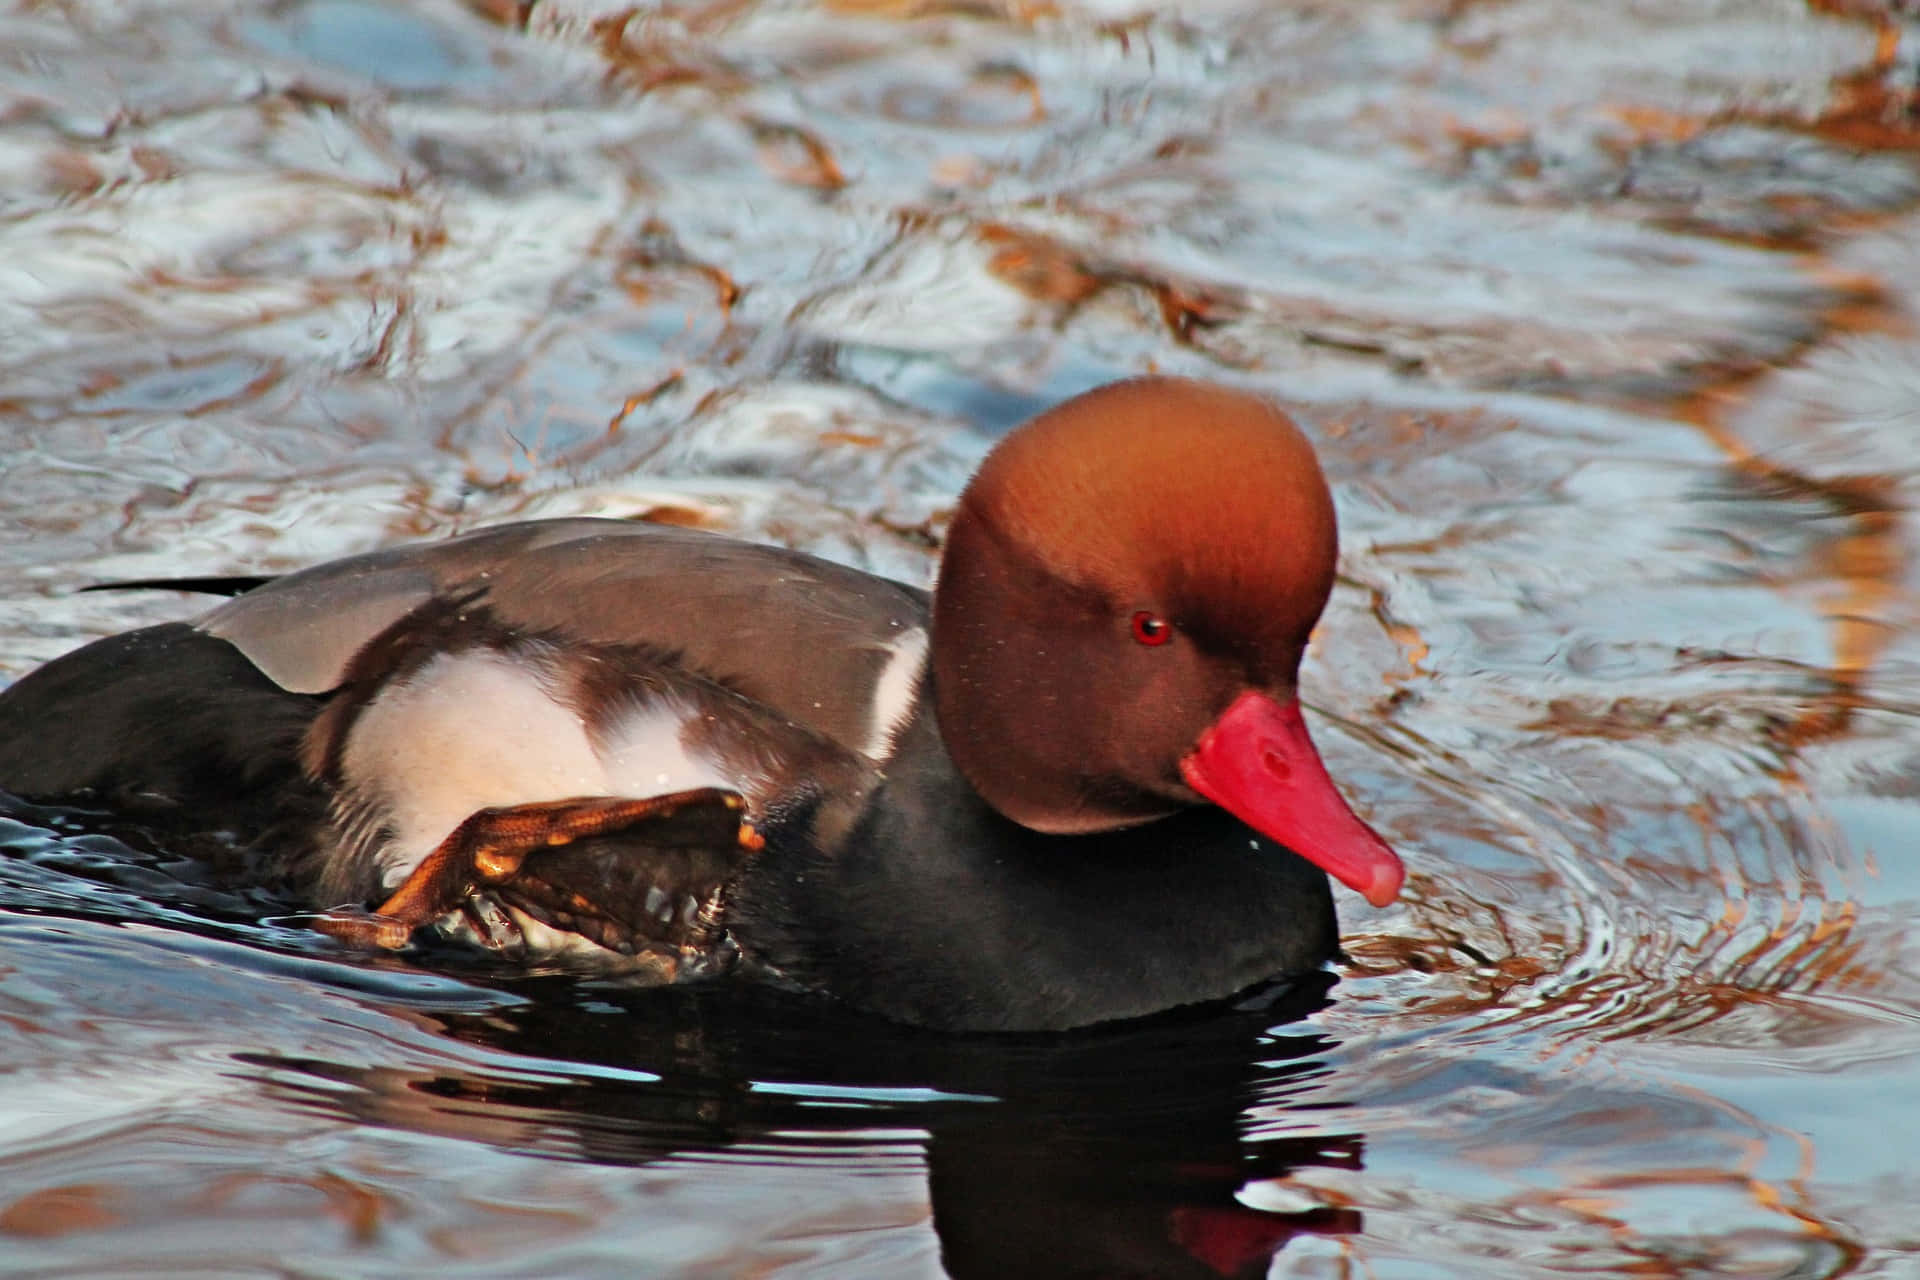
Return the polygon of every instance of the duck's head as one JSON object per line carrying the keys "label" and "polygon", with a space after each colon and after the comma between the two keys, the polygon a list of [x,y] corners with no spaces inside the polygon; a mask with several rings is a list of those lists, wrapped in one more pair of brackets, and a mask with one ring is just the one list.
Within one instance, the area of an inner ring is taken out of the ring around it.
{"label": "duck's head", "polygon": [[951,525],[934,602],[932,668],[937,711],[949,753],[976,790],[1006,818],[1049,833],[1088,833],[1130,826],[1197,804],[1215,803],[1382,906],[1396,896],[1405,874],[1399,859],[1337,793],[1306,731],[1297,696],[1298,671],[1308,638],[1328,599],[1335,571],[1336,523],[1330,493],[1308,441],[1283,413],[1255,396],[1198,382],[1152,377],[1107,386],[1068,401],[1013,432],[994,449],[964,493]]}

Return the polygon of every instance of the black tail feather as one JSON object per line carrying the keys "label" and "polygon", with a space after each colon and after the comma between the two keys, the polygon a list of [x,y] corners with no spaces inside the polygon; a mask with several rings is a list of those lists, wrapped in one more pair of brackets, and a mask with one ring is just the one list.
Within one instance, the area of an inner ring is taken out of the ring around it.
{"label": "black tail feather", "polygon": [[80,588],[81,592],[94,592],[124,590],[167,590],[232,597],[244,594],[274,580],[273,576],[253,575],[232,576],[166,577],[112,581],[93,584]]}

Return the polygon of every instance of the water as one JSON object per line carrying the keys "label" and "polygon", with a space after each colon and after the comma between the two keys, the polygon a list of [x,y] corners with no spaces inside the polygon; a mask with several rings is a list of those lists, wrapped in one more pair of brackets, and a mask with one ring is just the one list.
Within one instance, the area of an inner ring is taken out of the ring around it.
{"label": "water", "polygon": [[1911,521],[1920,412],[1920,138],[1912,18],[1881,4],[1309,4],[947,3],[119,4],[74,2],[0,13],[0,678],[105,632],[183,613],[170,595],[71,594],[105,577],[254,572],[518,516],[600,512],[708,524],[924,580],[951,499],[994,433],[1077,389],[1150,367],[1255,386],[1289,403],[1320,445],[1343,515],[1343,573],[1305,678],[1332,772],[1410,863],[1410,892],[1386,911],[1342,898],[1349,956],[1331,987],[1269,992],[1248,1007],[1054,1039],[956,1040],[888,1027],[812,1001],[728,988],[630,992],[440,954],[417,965],[358,957],[280,919],[287,905],[206,882],[189,860],[84,821],[28,809],[0,827],[0,1270],[29,1275],[467,1275],[1920,1276],[1920,1076],[1920,878],[1909,856],[1920,818],[1920,648]]}

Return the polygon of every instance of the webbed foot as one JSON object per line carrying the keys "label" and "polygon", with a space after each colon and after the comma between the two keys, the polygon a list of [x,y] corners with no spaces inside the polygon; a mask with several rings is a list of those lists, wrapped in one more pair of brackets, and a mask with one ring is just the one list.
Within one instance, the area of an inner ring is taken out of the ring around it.
{"label": "webbed foot", "polygon": [[480,917],[471,909],[480,890],[512,885],[529,856],[583,839],[644,829],[647,843],[756,850],[765,842],[744,815],[744,800],[736,791],[704,788],[645,798],[583,797],[481,809],[461,822],[377,909],[335,908],[310,917],[313,927],[353,945],[393,950],[406,946],[415,930],[434,924],[454,911],[463,911],[482,945],[507,950],[520,944],[519,930],[496,908]]}

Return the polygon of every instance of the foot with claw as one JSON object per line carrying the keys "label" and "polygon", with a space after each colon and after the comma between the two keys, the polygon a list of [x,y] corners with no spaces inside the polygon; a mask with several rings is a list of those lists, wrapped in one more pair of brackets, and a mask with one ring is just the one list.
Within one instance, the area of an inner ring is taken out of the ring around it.
{"label": "foot with claw", "polygon": [[[681,852],[681,859],[665,859],[678,867],[688,850],[707,850],[725,860],[761,849],[764,840],[744,815],[744,798],[729,789],[705,788],[642,798],[594,796],[482,809],[469,816],[430,852],[377,909],[337,908],[310,917],[315,928],[356,946],[394,950],[407,946],[414,933],[460,911],[476,937],[496,949],[510,949],[522,940],[509,906],[531,906],[543,920],[555,913],[540,909],[558,896],[575,910],[565,923],[584,912],[602,922],[622,920],[631,914],[624,903],[596,900],[595,893],[572,886],[565,875],[534,875],[527,864],[553,861],[538,856],[595,837],[621,836],[620,856],[627,862]],[[658,878],[636,867],[642,884]],[[600,874],[598,888],[608,889],[610,881]]]}

